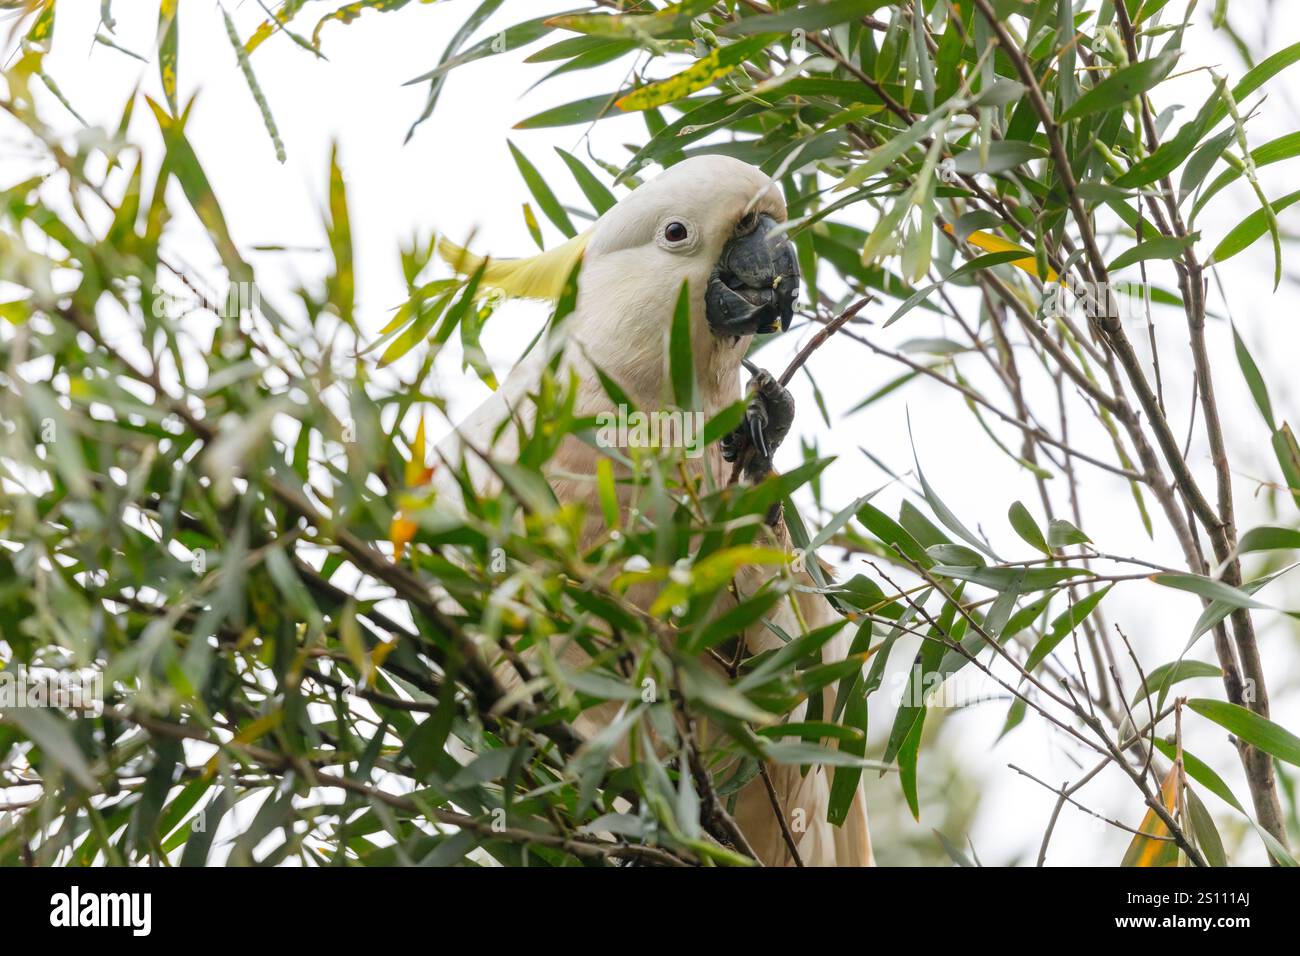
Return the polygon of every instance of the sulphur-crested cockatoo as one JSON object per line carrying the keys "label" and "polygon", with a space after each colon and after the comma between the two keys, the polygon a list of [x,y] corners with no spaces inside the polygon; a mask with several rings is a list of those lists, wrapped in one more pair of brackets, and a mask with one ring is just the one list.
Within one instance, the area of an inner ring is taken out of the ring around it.
{"label": "sulphur-crested cockatoo", "polygon": [[[732,158],[712,155],[686,159],[638,188],[605,213],[584,233],[549,252],[527,259],[488,260],[480,284],[520,298],[556,299],[579,260],[577,308],[565,319],[562,362],[580,379],[576,415],[594,416],[615,410],[592,367],[593,363],[618,382],[640,410],[663,407],[668,371],[668,336],[681,286],[689,281],[693,357],[702,412],[709,418],[741,397],[740,369],[753,334],[789,326],[799,285],[797,258],[780,225],[786,218],[785,201],[776,184],[757,168]],[[845,821],[837,828],[826,821],[831,782],[826,767],[768,766],[786,826],[804,865],[870,865],[872,858],[861,784]],[[498,390],[437,446],[441,458],[455,468],[464,462],[479,489],[497,485],[492,472],[477,456],[484,450],[508,462],[518,448],[514,424],[499,427],[509,418],[531,430],[535,412],[530,400],[548,360],[547,349],[538,347],[514,369]],[[770,454],[789,426],[792,404],[787,393],[764,371],[750,383],[750,418],[759,422],[746,477],[762,478],[770,468]],[[794,864],[764,781],[755,778],[738,796],[734,817],[753,848],[766,865]],[[553,462],[552,485],[560,501],[583,500],[592,519],[587,532],[593,542],[603,529],[595,482],[581,477],[595,475],[599,450],[570,437]],[[835,612],[818,593],[796,591],[804,626],[810,629],[835,621]],[[695,461],[721,486],[731,477],[723,447],[713,446]],[[472,274],[484,260],[444,241],[439,251],[459,272]],[[771,631],[758,623],[744,637],[753,655],[779,645]],[[753,594],[765,580],[762,568],[745,568],[735,581],[741,594]],[[801,625],[786,603],[780,603],[774,622],[787,633],[798,633]],[[844,632],[823,646],[823,660],[840,660],[848,653]],[[446,466],[435,477],[441,495],[457,498],[460,490]],[[614,714],[596,707],[584,714],[586,732]],[[777,523],[778,546],[789,546],[783,524]],[[502,669],[502,681],[511,682],[514,670]],[[834,705],[828,693],[824,713]]]}

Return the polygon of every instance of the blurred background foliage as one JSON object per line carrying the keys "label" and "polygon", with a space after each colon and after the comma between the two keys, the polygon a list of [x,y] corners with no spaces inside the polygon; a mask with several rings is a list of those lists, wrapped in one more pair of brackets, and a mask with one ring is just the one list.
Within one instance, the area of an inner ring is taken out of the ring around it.
{"label": "blurred background foliage", "polygon": [[[537,397],[543,423],[517,460],[492,463],[504,489],[455,511],[432,495],[425,423],[443,406],[429,373],[455,340],[466,372],[497,384],[479,340],[498,303],[476,283],[439,273],[428,234],[400,252],[409,297],[375,338],[358,319],[347,179],[332,154],[320,233],[330,266],[293,289],[266,289],[239,247],[186,131],[192,103],[179,97],[181,4],[161,0],[154,50],[123,47],[107,0],[94,38],[62,35],[56,1],[11,2],[3,109],[43,172],[0,185],[0,652],[7,674],[91,671],[104,682],[101,713],[6,707],[0,717],[0,863],[745,864],[727,829],[726,806],[766,761],[834,767],[840,810],[858,774],[882,775],[870,802],[879,859],[892,864],[985,862],[966,838],[981,795],[968,763],[938,741],[969,706],[1005,708],[1005,735],[1024,721],[1046,722],[1080,757],[1058,811],[1102,768],[1132,779],[1125,803],[1088,809],[1135,834],[1125,863],[1227,863],[1245,840],[1292,865],[1300,739],[1271,717],[1254,623],[1283,617],[1253,594],[1294,566],[1300,450],[1242,336],[1233,355],[1206,349],[1207,287],[1234,279],[1221,265],[1256,242],[1270,244],[1279,283],[1289,234],[1278,219],[1300,194],[1267,197],[1255,171],[1300,154],[1300,132],[1259,143],[1250,129],[1270,80],[1300,60],[1300,43],[1254,56],[1225,11],[1160,1],[596,2],[487,31],[489,17],[529,15],[525,3],[473,2],[437,63],[411,80],[427,93],[411,132],[435,115],[448,76],[460,66],[527,47],[537,80],[626,62],[623,84],[523,119],[518,128],[587,127],[613,115],[640,114],[646,133],[624,156],[558,151],[571,182],[556,186],[516,143],[508,148],[531,197],[522,213],[539,248],[546,228],[571,237],[654,169],[700,152],[723,152],[760,166],[784,187],[805,278],[804,331],[831,323],[863,295],[878,305],[834,334],[898,363],[897,378],[864,389],[854,414],[924,380],[955,389],[990,445],[1035,478],[1039,500],[957,516],[917,466],[892,480],[908,492],[900,512],[885,513],[865,486],[855,500],[822,501],[820,453],[754,489],[686,487],[672,448],[628,460],[640,514],[613,508],[614,469],[599,470],[607,533],[593,550],[578,547],[584,516],[555,500],[542,474],[562,437],[592,432],[572,411],[572,383],[552,374]],[[784,650],[746,660],[725,657],[728,638],[790,596],[792,556],[761,546],[761,517],[782,500],[795,545],[846,565],[839,582],[809,563],[854,638],[850,660],[823,666],[818,650],[830,631],[782,635]],[[67,128],[35,107],[37,85],[80,118],[43,62],[53,43],[93,42],[148,63],[162,95],[132,95],[116,128]],[[225,33],[278,158],[287,151],[255,66],[262,43],[290,44],[321,58],[351,22],[408,7],[407,0],[283,1],[247,36],[223,10]],[[1275,465],[1260,487],[1277,516],[1272,525],[1238,530],[1213,381],[1245,379]],[[1186,592],[1203,602],[1195,633],[1170,636],[1165,657],[1144,661],[1104,613],[1112,587]],[[1089,536],[1077,489],[1101,476],[1120,482],[1133,525],[1174,537],[1185,560],[1109,553]],[[1194,372],[1198,458],[1167,416],[1159,362]],[[1246,63],[1241,72],[1179,59],[1187,29],[1227,30]],[[176,216],[200,222],[224,273],[198,276],[172,248]],[[1224,237],[1196,232],[1198,211],[1230,185],[1253,202]],[[1148,93],[1195,69],[1207,94],[1182,112],[1156,111]],[[770,584],[720,619],[715,611],[740,565],[770,565]],[[991,700],[930,703],[958,672],[982,674]],[[152,116],[166,149],[159,166],[125,135],[135,111]],[[1194,754],[1230,733],[1241,760],[1227,780]],[[931,323],[898,351],[881,346],[872,331],[902,320]],[[592,664],[574,671],[546,650],[556,635],[587,650]],[[591,737],[574,730],[583,712],[614,702],[617,718]],[[1136,308],[1108,309],[1117,272],[1137,288]],[[982,530],[995,524],[1015,532],[1016,554],[997,554]],[[834,711],[784,720],[831,686]],[[1180,682],[1209,676],[1218,694],[1182,700]],[[889,656],[912,663],[905,686],[882,681]],[[632,584],[659,589],[648,613],[625,597]],[[1046,854],[1054,819],[1022,824]],[[735,426],[739,404],[709,423],[708,441]],[[1172,325],[1155,363],[1153,312]],[[573,305],[570,287],[546,323],[554,331]],[[939,487],[971,463],[932,465]],[[673,377],[691,372],[689,350],[672,350]],[[502,686],[499,667],[522,676],[519,690]],[[819,415],[833,421],[808,368]],[[944,810],[918,826],[920,805]]]}

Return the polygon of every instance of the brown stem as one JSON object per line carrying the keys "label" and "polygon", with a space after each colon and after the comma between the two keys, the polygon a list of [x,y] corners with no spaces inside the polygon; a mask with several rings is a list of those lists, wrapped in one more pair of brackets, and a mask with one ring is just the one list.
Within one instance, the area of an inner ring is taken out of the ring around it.
{"label": "brown stem", "polygon": [[[1193,252],[1186,250],[1179,268],[1180,283],[1192,337],[1192,351],[1218,488],[1218,512],[1205,498],[1191,473],[1162,408],[1118,319],[1099,307],[1095,313],[1105,343],[1122,368],[1148,421],[1181,498],[1209,535],[1216,558],[1223,566],[1224,583],[1241,584],[1240,565],[1236,560],[1230,470],[1215,402],[1204,337],[1203,281]],[[1094,278],[1105,285],[1108,276],[1056,122],[1030,65],[986,0],[974,1],[1027,87],[1029,98],[1041,122]],[[1286,839],[1271,758],[1244,744],[1239,748],[1259,822],[1285,846]],[[1243,702],[1262,715],[1267,713],[1267,692],[1252,621],[1247,610],[1238,608],[1232,615],[1234,638],[1246,677],[1253,682],[1254,698]],[[1134,441],[1145,468],[1154,475],[1157,468],[1133,410],[1125,408],[1118,414]],[[1169,188],[1164,189],[1173,234],[1187,236]],[[1228,675],[1231,656],[1225,657],[1220,642],[1215,643],[1225,670],[1225,684],[1231,700],[1234,689]],[[1157,495],[1176,529],[1184,522],[1165,497]],[[1190,563],[1197,560],[1186,531],[1179,534]],[[1136,56],[1136,43],[1129,37],[1130,56]],[[1125,10],[1119,14],[1122,29],[1127,18]],[[1154,125],[1145,128],[1149,137],[1154,135]]]}

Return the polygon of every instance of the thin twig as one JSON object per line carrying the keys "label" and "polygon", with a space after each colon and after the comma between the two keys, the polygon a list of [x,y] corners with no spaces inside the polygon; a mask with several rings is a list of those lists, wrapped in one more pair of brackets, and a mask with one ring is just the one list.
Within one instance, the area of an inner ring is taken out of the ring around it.
{"label": "thin twig", "polygon": [[775,818],[778,824],[788,851],[797,867],[805,867],[796,843],[786,821],[785,814],[765,763],[760,763],[760,774],[769,798]]}
{"label": "thin twig", "polygon": [[[794,357],[778,380],[783,387],[788,386],[794,375],[817,349],[832,335],[856,316],[872,300],[872,296],[867,296],[853,303],[838,316],[824,325]],[[728,484],[734,486],[754,453],[746,432],[741,431],[736,449],[736,458]]]}

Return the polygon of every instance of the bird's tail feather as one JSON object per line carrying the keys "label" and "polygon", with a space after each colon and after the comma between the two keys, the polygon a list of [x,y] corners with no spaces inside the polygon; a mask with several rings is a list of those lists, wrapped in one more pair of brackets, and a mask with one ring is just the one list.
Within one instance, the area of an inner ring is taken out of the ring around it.
{"label": "bird's tail feather", "polygon": [[[756,778],[738,795],[735,817],[757,854],[766,865],[791,866],[797,863],[789,848],[792,842],[803,866],[874,866],[865,801],[865,774],[859,779],[844,821],[838,827],[828,820],[833,774],[832,767],[815,766],[804,773],[799,765],[769,764],[765,770],[772,785],[770,793],[766,782]],[[796,592],[801,618],[810,631],[834,622],[838,616],[821,594],[811,590]],[[845,659],[849,650],[849,639],[843,631],[822,647],[822,658],[827,663]],[[828,714],[834,707],[834,686],[824,691],[823,712]],[[809,578],[804,583],[814,585]]]}

